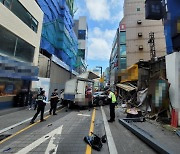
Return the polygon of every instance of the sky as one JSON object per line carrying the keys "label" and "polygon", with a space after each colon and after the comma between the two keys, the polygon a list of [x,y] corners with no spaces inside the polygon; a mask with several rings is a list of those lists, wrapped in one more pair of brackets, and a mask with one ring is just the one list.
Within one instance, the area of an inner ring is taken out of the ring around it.
{"label": "sky", "polygon": [[85,16],[87,17],[88,29],[88,46],[87,61],[88,69],[93,69],[97,67],[95,66],[102,66],[104,71],[109,65],[109,60],[112,47],[113,40],[120,21],[122,19],[123,15],[123,6],[124,0],[75,0],[75,7],[77,7],[77,10],[74,17],[76,20],[80,16]]}

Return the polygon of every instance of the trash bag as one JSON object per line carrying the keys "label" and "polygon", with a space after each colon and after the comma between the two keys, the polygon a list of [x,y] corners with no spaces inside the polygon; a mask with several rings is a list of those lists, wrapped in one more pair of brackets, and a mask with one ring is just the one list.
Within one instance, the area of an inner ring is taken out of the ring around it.
{"label": "trash bag", "polygon": [[95,134],[91,132],[92,135],[90,136],[86,136],[84,137],[84,141],[88,144],[94,149],[98,151],[100,151],[103,145],[100,137]]}

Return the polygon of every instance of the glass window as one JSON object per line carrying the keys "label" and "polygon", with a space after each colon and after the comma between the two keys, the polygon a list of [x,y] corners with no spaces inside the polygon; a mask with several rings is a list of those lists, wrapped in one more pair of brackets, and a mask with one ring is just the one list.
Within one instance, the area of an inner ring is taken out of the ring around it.
{"label": "glass window", "polygon": [[121,58],[120,61],[120,68],[122,69],[126,69],[127,65],[126,62],[126,58]]}
{"label": "glass window", "polygon": [[12,0],[4,0],[3,3],[6,7],[10,9],[12,4]]}
{"label": "glass window", "polygon": [[78,52],[78,56],[79,56],[83,59],[85,59],[85,49],[79,49]]}
{"label": "glass window", "polygon": [[161,12],[160,5],[151,5],[152,9],[152,12],[155,13],[160,13]]}
{"label": "glass window", "polygon": [[26,62],[33,62],[34,50],[36,49],[28,43],[18,37],[1,26],[0,27],[0,53],[1,53],[8,56],[12,57],[16,57],[16,58]]}
{"label": "glass window", "polygon": [[86,30],[78,30],[78,39],[80,39],[85,40],[86,36]]}
{"label": "glass window", "polygon": [[18,39],[17,48],[16,47],[15,57],[21,60],[28,62],[32,62],[33,60],[34,52],[35,48],[23,40],[22,39]]}
{"label": "glass window", "polygon": [[29,27],[34,31],[37,32],[38,26],[38,22],[26,9],[18,0],[0,0],[1,4],[2,3],[8,8],[21,20]]}
{"label": "glass window", "polygon": [[126,56],[126,45],[121,45],[120,48],[120,55],[122,56]]}
{"label": "glass window", "polygon": [[32,17],[31,28],[33,31],[37,32],[38,25],[38,21],[36,20]]}
{"label": "glass window", "polygon": [[140,8],[137,8],[137,11],[140,11]]}
{"label": "glass window", "polygon": [[1,35],[0,40],[0,53],[4,54],[8,56],[14,56],[14,53],[16,41],[16,36],[12,34],[0,26],[0,37]]}
{"label": "glass window", "polygon": [[16,0],[13,2],[12,8],[11,9],[13,13],[25,23],[28,25],[31,25],[31,16],[20,3]]}
{"label": "glass window", "polygon": [[125,44],[126,42],[126,32],[120,32],[120,44]]}

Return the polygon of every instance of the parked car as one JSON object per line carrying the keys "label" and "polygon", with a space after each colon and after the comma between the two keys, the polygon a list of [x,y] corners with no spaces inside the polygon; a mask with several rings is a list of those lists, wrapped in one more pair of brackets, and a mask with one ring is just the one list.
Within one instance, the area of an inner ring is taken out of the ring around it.
{"label": "parked car", "polygon": [[101,91],[97,92],[94,92],[93,97],[93,104],[99,106],[101,106],[105,104],[109,104],[108,97],[108,96],[107,92]]}

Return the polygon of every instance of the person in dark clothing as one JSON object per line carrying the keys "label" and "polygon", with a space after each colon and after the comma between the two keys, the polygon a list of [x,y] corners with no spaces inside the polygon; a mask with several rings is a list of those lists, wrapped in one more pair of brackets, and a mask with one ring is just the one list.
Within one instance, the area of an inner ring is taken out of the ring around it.
{"label": "person in dark clothing", "polygon": [[57,115],[56,112],[57,104],[59,100],[58,91],[58,89],[54,89],[54,91],[51,96],[50,103],[50,108],[49,112],[50,116],[53,110],[53,115]]}
{"label": "person in dark clothing", "polygon": [[109,118],[108,122],[112,122],[115,121],[115,110],[116,100],[116,96],[114,92],[110,90],[108,90],[109,95],[108,96],[109,99],[111,99],[110,104],[110,120]]}
{"label": "person in dark clothing", "polygon": [[38,90],[38,94],[35,96],[34,97],[35,100],[34,105],[34,110],[36,110],[38,105],[37,102],[37,97],[43,90],[44,89],[40,87]]}
{"label": "person in dark clothing", "polygon": [[36,119],[39,113],[41,112],[41,116],[40,119],[41,123],[43,121],[45,121],[43,117],[44,117],[44,111],[46,104],[46,102],[45,91],[41,91],[39,95],[37,95],[37,111],[33,118],[32,119],[30,123],[33,124],[35,119]]}

